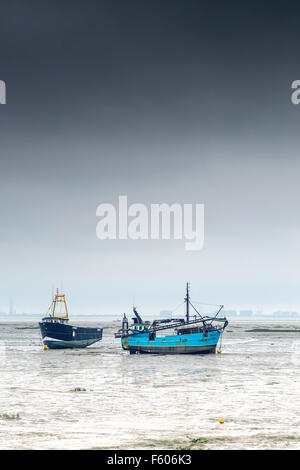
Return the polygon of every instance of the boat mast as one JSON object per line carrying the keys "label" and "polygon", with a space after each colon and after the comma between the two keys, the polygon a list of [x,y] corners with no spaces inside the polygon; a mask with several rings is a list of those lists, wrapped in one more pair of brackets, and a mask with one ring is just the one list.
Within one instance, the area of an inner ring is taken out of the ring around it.
{"label": "boat mast", "polygon": [[[68,319],[68,310],[66,301],[65,294],[59,294],[58,288],[57,291],[52,302],[52,309],[51,316],[54,318],[63,318]],[[60,311],[58,315],[56,315],[56,308],[58,303],[60,303],[61,304],[60,309]],[[65,314],[64,315],[60,314],[62,313],[62,307],[64,303],[65,310]]]}
{"label": "boat mast", "polygon": [[186,286],[186,296],[185,300],[186,304],[186,320],[188,324],[189,320],[189,283],[187,283]]}

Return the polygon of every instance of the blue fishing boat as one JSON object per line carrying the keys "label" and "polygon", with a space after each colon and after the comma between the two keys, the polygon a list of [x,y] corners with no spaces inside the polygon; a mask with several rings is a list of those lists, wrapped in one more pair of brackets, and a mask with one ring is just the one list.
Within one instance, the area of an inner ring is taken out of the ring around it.
{"label": "blue fishing boat", "polygon": [[[189,292],[189,283],[186,286],[186,296],[184,300],[186,304],[186,313],[185,318],[171,318],[154,320],[151,324],[150,320],[144,322],[134,306],[133,325],[129,326],[128,320],[125,313],[122,323],[122,328],[114,335],[121,339],[122,348],[128,351],[132,354],[137,353],[172,354],[202,354],[215,353],[217,345],[225,328],[228,324],[227,319],[218,317],[224,305],[218,305],[218,310],[214,316],[202,316],[191,302]],[[190,307],[192,307],[196,314],[190,316]],[[172,330],[169,335],[164,335],[164,330]]]}

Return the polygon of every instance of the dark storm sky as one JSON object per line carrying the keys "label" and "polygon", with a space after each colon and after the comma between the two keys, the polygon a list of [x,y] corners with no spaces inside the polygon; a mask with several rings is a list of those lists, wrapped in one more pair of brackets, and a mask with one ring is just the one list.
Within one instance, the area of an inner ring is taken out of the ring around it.
{"label": "dark storm sky", "polygon": [[[7,310],[9,296],[13,296],[18,311],[41,311],[50,298],[52,285],[62,286],[69,295],[73,312],[117,312],[128,309],[133,300],[148,313],[178,304],[184,293],[184,282],[190,280],[194,297],[239,308],[300,308],[299,224],[299,137],[300,107],[291,104],[291,82],[300,78],[300,9],[295,2],[275,2],[127,1],[6,2],[1,5],[0,30],[0,78],[7,84],[7,105],[0,105],[0,208],[1,212],[0,247],[1,260],[0,310]],[[100,242],[95,235],[97,205],[103,202],[116,203],[120,194],[127,194],[130,202],[205,203],[205,246],[201,252],[185,252],[183,242],[149,241]]]}

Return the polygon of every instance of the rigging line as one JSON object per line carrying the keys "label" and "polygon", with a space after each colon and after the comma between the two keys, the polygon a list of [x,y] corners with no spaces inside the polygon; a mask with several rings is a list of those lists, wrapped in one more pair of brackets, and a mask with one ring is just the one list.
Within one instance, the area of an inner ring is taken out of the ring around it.
{"label": "rigging line", "polygon": [[204,318],[203,317],[197,310],[193,305],[191,302],[189,302],[192,307],[200,317],[200,318]]}
{"label": "rigging line", "polygon": [[193,302],[195,302],[197,304],[203,305],[214,306],[221,307],[221,304],[214,304],[202,302],[197,301],[193,300]]}
{"label": "rigging line", "polygon": [[183,302],[178,305],[173,309],[171,309],[171,311],[172,313],[176,311],[177,309],[183,305],[184,305],[185,302]]}
{"label": "rigging line", "polygon": [[207,320],[206,321],[211,319],[210,323],[207,324],[212,324],[212,322],[217,316],[223,307],[221,304],[220,308],[214,317],[212,318],[206,315],[201,315],[193,305],[190,301],[190,304],[195,311],[197,312],[201,319],[205,320],[207,317]]}
{"label": "rigging line", "polygon": [[221,305],[218,307],[220,307],[216,314],[215,315],[210,323],[211,325],[212,322],[218,315],[223,308],[225,306]]}

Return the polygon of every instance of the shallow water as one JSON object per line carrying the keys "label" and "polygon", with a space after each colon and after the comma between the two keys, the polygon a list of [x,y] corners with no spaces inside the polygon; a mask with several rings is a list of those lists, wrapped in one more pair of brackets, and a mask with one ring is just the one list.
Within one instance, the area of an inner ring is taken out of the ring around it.
{"label": "shallow water", "polygon": [[[130,355],[121,349],[119,340],[112,336],[119,326],[115,323],[103,323],[104,331],[103,340],[84,350],[43,350],[36,322],[0,323],[0,449],[58,449],[123,448],[173,447],[188,448],[192,440],[201,438],[196,446],[204,448],[300,448],[300,333],[300,322],[231,321],[223,337],[222,354],[185,356]],[[221,417],[225,420],[224,425],[217,422]],[[100,323],[87,322],[92,327]],[[74,391],[77,387],[85,390]]]}

